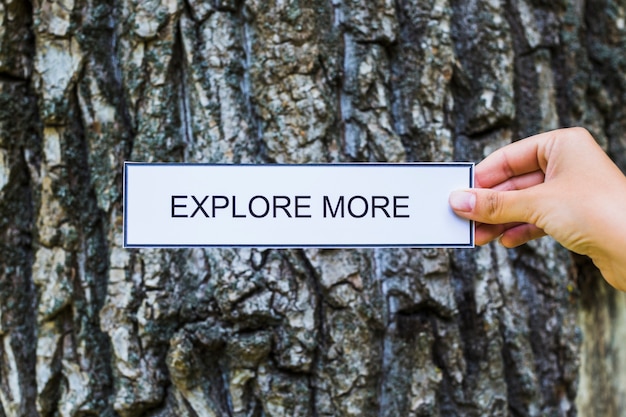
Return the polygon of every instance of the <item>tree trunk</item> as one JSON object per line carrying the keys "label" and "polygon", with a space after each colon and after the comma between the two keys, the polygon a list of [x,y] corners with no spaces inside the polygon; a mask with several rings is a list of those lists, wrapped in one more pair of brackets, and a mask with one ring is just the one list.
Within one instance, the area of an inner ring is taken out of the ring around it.
{"label": "tree trunk", "polygon": [[471,250],[369,249],[365,250],[163,249],[129,250],[122,248],[122,170],[123,160],[239,163],[373,161],[478,161],[499,146],[540,131],[570,125],[585,125],[622,168],[626,168],[626,10],[617,0],[374,0],[370,1],[226,0],[0,0],[0,416],[228,416],[232,417],[289,416],[618,416],[626,414],[626,296],[609,289],[587,259],[573,257],[548,237],[509,251],[495,244]]}

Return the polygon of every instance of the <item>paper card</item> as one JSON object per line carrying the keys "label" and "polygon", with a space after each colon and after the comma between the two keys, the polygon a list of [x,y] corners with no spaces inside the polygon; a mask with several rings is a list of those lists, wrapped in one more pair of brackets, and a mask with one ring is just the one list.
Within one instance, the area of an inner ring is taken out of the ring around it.
{"label": "paper card", "polygon": [[282,165],[233,165],[142,163],[129,163],[124,166],[124,247],[131,247],[325,247],[474,247],[474,224],[455,215],[447,203],[452,190],[473,187],[473,163],[361,163]]}

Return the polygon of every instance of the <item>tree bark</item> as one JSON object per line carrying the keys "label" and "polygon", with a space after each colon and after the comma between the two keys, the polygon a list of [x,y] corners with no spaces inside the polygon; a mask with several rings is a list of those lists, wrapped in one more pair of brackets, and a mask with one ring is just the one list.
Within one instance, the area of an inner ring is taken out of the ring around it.
{"label": "tree bark", "polygon": [[229,416],[233,417],[290,416],[618,416],[626,414],[625,296],[608,287],[587,259],[574,257],[548,237],[511,251],[494,244],[471,250],[364,249],[360,250],[178,249],[127,250],[122,247],[122,168],[124,160],[239,163],[378,161],[478,161],[493,150],[520,137],[562,126],[585,125],[623,170],[626,166],[626,10],[616,0],[375,0],[371,1],[223,0],[0,0],[0,416]]}

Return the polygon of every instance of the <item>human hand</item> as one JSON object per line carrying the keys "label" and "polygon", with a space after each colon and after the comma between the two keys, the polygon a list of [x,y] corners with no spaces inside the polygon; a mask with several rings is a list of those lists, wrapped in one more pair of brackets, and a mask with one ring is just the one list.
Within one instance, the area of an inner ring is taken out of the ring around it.
{"label": "human hand", "polygon": [[482,245],[500,237],[500,242],[507,247],[514,247],[547,234],[572,251],[590,257],[610,284],[626,291],[626,178],[595,141],[586,129],[570,128],[543,133],[508,145],[494,152],[475,167],[475,184],[477,188],[453,192],[450,197],[450,205],[459,216],[476,221],[476,243]]}

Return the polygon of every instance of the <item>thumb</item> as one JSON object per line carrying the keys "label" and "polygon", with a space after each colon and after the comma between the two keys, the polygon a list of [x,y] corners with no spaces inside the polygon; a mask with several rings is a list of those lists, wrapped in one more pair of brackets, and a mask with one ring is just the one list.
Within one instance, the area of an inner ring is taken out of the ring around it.
{"label": "thumb", "polygon": [[532,199],[529,190],[499,191],[488,189],[471,189],[452,192],[449,198],[449,203],[456,214],[464,218],[477,221],[481,223],[494,224],[500,224],[517,222],[532,223],[531,219],[533,211]]}

